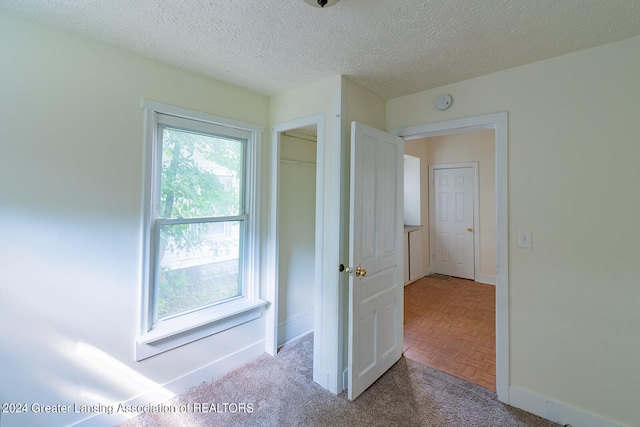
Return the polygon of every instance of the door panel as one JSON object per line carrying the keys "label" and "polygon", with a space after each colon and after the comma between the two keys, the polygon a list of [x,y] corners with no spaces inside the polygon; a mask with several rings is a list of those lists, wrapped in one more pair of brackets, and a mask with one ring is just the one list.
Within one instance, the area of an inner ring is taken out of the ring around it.
{"label": "door panel", "polygon": [[350,266],[366,269],[366,276],[351,275],[349,281],[349,337],[348,360],[348,396],[352,401],[401,358],[402,350],[403,299],[403,195],[403,161],[404,141],[400,138],[354,122],[352,126],[350,214]]}
{"label": "door panel", "polygon": [[475,275],[474,260],[474,189],[476,184],[472,168],[454,168],[450,169],[434,169],[435,213],[435,246],[434,250],[435,254],[434,271],[436,273],[469,279],[473,280]]}

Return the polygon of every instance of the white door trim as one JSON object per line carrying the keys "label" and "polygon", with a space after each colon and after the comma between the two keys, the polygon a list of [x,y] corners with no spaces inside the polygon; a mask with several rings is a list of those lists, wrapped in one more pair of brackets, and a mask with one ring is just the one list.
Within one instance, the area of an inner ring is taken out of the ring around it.
{"label": "white door trim", "polygon": [[[428,208],[429,216],[429,230],[430,248],[435,248],[435,215],[434,180],[434,170],[450,169],[471,168],[475,182],[473,190],[473,216],[474,262],[474,281],[478,281],[479,259],[479,189],[478,161],[472,162],[455,163],[441,164],[429,164],[429,204]],[[434,266],[433,262],[436,255],[430,252],[431,257],[430,264]]]}
{"label": "white door trim", "polygon": [[509,388],[510,381],[509,374],[509,299],[508,266],[508,117],[506,112],[497,113],[401,128],[389,132],[407,139],[412,139],[486,129],[495,129],[496,198],[497,234],[497,266],[496,289],[496,386],[498,399],[506,404],[510,403]]}
{"label": "white door trim", "polygon": [[314,296],[314,352],[313,375],[315,381],[326,387],[326,374],[321,373],[321,365],[322,343],[320,339],[321,335],[322,322],[318,321],[323,309],[322,293],[323,273],[324,219],[325,135],[325,115],[321,113],[299,119],[277,124],[272,127],[271,170],[269,205],[269,212],[267,274],[265,297],[269,304],[266,309],[266,352],[274,356],[277,352],[278,316],[278,291],[279,215],[278,211],[279,201],[280,155],[281,133],[287,131],[310,125],[316,125],[317,131],[316,187],[315,228],[315,257]]}

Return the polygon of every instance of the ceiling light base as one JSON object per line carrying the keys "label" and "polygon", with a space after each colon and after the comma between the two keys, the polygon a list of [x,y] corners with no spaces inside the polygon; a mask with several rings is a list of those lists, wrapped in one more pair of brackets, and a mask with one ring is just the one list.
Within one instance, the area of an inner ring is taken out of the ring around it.
{"label": "ceiling light base", "polygon": [[339,2],[341,0],[302,0],[306,3],[312,6],[320,8],[327,8],[332,6]]}

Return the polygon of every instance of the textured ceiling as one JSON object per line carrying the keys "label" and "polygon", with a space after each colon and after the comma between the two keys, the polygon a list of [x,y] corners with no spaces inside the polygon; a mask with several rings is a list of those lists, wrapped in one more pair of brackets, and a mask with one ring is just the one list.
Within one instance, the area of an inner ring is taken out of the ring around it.
{"label": "textured ceiling", "polygon": [[342,0],[333,7],[322,9],[309,6],[301,0],[0,0],[0,10],[38,21],[266,95],[274,95],[335,75],[344,75],[385,99],[389,99],[618,40],[640,35],[640,0]]}

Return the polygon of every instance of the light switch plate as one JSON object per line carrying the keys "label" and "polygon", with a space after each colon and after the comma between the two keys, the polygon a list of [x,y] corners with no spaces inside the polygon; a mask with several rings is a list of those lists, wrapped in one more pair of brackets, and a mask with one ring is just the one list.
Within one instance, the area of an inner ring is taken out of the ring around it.
{"label": "light switch plate", "polygon": [[518,230],[518,247],[521,248],[532,248],[531,237],[531,231],[529,230]]}

